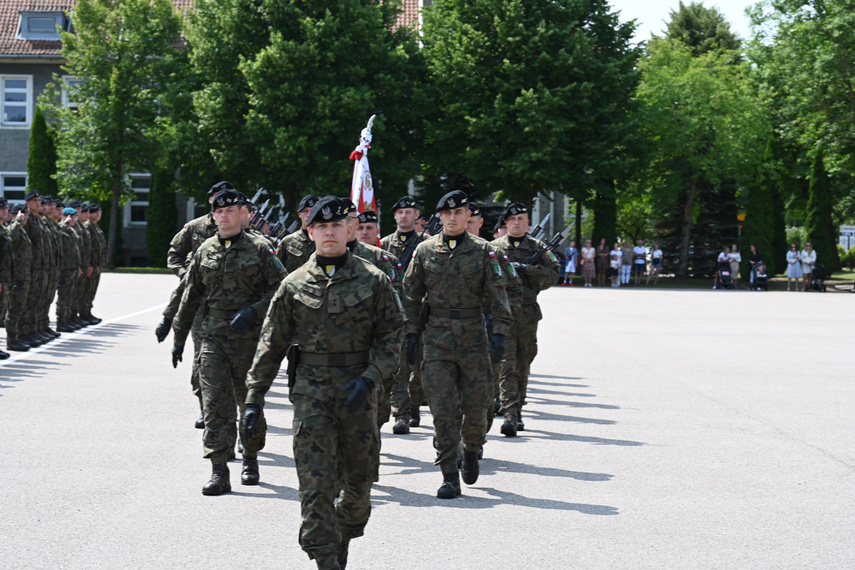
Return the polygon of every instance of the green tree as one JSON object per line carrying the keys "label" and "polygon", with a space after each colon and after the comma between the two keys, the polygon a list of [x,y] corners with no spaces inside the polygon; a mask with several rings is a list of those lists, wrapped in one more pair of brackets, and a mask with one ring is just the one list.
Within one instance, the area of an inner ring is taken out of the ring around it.
{"label": "green tree", "polygon": [[64,71],[83,80],[75,87],[74,98],[78,105],[76,110],[62,107],[59,95],[60,78],[56,75],[54,87],[46,92],[43,102],[57,121],[58,164],[60,191],[66,196],[75,195],[109,203],[107,215],[109,219],[107,265],[114,266],[120,205],[132,196],[128,183],[129,172],[150,170],[156,160],[161,134],[160,123],[165,112],[162,96],[180,37],[180,20],[170,0],[78,0],[74,12],[74,33],[62,33],[62,55],[66,60]]}
{"label": "green tree", "polygon": [[146,242],[149,265],[155,267],[166,267],[168,250],[177,225],[178,211],[175,201],[176,197],[174,192],[170,190],[171,182],[174,177],[170,173],[155,169],[151,174],[151,185],[149,191],[149,205],[146,222]]}
{"label": "green tree", "polygon": [[[746,63],[738,63],[739,53],[723,50],[712,51],[696,56],[691,48],[678,41],[654,38],[648,46],[648,55],[640,64],[643,76],[637,95],[640,103],[642,131],[650,148],[647,167],[639,173],[640,182],[653,191],[654,211],[668,224],[660,224],[661,240],[677,251],[675,262],[677,276],[683,278],[689,274],[689,250],[712,257],[722,244],[736,240],[736,206],[735,197],[737,186],[748,181],[762,152],[768,128]],[[704,220],[705,240],[693,243],[693,234],[698,222]]]}
{"label": "green tree", "polygon": [[432,180],[461,179],[469,181],[481,195],[500,191],[501,196],[528,202],[540,192],[558,190],[586,201],[606,181],[606,190],[623,165],[623,151],[632,132],[628,107],[638,78],[635,66],[641,51],[630,43],[635,25],[621,22],[605,0],[579,2],[568,0],[438,0],[424,12],[424,45],[429,67],[432,92],[439,112],[426,128],[428,147],[425,175]]}
{"label": "green tree", "polygon": [[818,154],[812,163],[810,181],[810,195],[807,208],[806,228],[807,236],[817,255],[817,263],[822,264],[830,271],[839,269],[840,265],[835,245],[834,232],[832,221],[832,199],[831,182],[824,166],[824,160],[822,154]]}
{"label": "green tree", "polygon": [[29,149],[27,162],[28,178],[28,188],[37,190],[43,195],[57,195],[57,184],[55,180],[57,156],[54,140],[41,108],[37,107],[34,114],[33,123],[30,133]]}
{"label": "green tree", "polygon": [[199,134],[208,145],[216,167],[226,178],[245,186],[261,186],[283,195],[292,208],[303,194],[348,193],[353,164],[347,160],[370,116],[376,114],[373,145],[369,158],[378,195],[387,208],[406,190],[406,182],[418,172],[422,100],[420,85],[424,76],[423,58],[412,30],[394,27],[400,3],[369,0],[283,2],[270,0],[200,0],[188,35],[193,48],[191,58],[205,85],[194,94]]}
{"label": "green tree", "polygon": [[[755,244],[764,255],[769,273],[775,276],[784,265],[782,260],[777,259],[777,252],[773,252],[775,215],[773,201],[773,194],[777,191],[776,182],[773,173],[765,172],[761,166],[757,178],[745,190],[747,197],[745,208],[746,214],[742,237],[742,244]],[[773,142],[770,137],[766,147],[763,164],[770,165],[773,151]],[[749,277],[750,267],[748,263],[743,263],[741,269],[743,280]],[[749,248],[743,247],[746,252]]]}
{"label": "green tree", "polygon": [[740,49],[742,41],[731,31],[730,26],[718,8],[714,7],[708,8],[701,2],[692,2],[687,5],[680,1],[677,10],[670,11],[670,19],[666,25],[665,39],[675,40],[692,49],[694,55],[701,55],[711,51],[722,50],[736,51]]}

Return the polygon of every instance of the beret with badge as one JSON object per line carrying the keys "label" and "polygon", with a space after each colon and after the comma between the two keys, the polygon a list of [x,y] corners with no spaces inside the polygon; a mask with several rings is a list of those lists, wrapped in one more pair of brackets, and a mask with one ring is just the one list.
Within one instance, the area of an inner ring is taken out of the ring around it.
{"label": "beret with badge", "polygon": [[213,185],[209,190],[207,194],[209,196],[215,195],[221,191],[226,190],[234,190],[235,188],[233,184],[227,181],[222,181]]}
{"label": "beret with badge", "polygon": [[439,201],[435,210],[438,212],[455,209],[463,207],[468,208],[469,203],[469,199],[467,194],[461,190],[454,190],[444,195]]}
{"label": "beret with badge", "polygon": [[37,198],[41,198],[41,195],[38,190],[30,190],[25,196],[25,201],[28,201]]}
{"label": "beret with badge", "polygon": [[233,189],[225,189],[227,190],[222,190],[215,195],[212,205],[214,211],[220,208],[223,208],[231,206],[239,206],[243,204],[242,198],[241,198],[239,193]]}
{"label": "beret with badge", "polygon": [[393,205],[391,210],[394,215],[395,210],[410,208],[417,209],[418,207],[415,201],[411,196],[405,196],[401,198]]}
{"label": "beret with badge", "polygon": [[312,208],[309,214],[307,225],[311,225],[314,223],[326,223],[341,220],[347,217],[353,205],[349,199],[332,196],[327,196],[320,199]]}
{"label": "beret with badge", "polygon": [[311,194],[302,198],[300,202],[296,211],[299,213],[300,212],[307,208],[311,209],[316,205],[319,200],[318,196]]}
{"label": "beret with badge", "polygon": [[376,213],[372,210],[366,210],[358,214],[358,219],[360,223],[378,223],[378,218]]}
{"label": "beret with badge", "polygon": [[470,201],[469,204],[469,209],[471,213],[472,217],[479,216],[481,216],[481,212],[480,205],[475,201]]}
{"label": "beret with badge", "polygon": [[501,224],[504,224],[508,217],[517,215],[519,214],[528,213],[528,209],[524,204],[517,202],[511,202],[505,210],[502,215],[500,219]]}

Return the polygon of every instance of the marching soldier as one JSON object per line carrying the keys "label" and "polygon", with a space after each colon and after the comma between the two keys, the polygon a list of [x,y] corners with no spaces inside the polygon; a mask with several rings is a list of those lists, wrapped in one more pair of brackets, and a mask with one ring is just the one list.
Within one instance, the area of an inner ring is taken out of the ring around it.
{"label": "marching soldier", "polygon": [[[456,460],[461,437],[463,442],[462,476],[464,482],[470,485],[477,481],[479,474],[477,453],[486,441],[487,411],[493,392],[489,360],[500,361],[504,337],[510,324],[510,311],[501,267],[492,248],[482,240],[475,241],[465,230],[465,223],[469,219],[468,196],[459,189],[443,196],[436,208],[443,225],[442,234],[419,244],[405,275],[406,349],[409,362],[414,362],[422,329],[424,350],[422,369],[422,380],[431,410],[435,428],[434,445],[444,480],[436,496],[447,500],[461,494]],[[493,317],[493,336],[488,340],[483,313],[488,303]]]}
{"label": "marching soldier", "polygon": [[301,228],[295,232],[285,237],[275,252],[289,274],[304,264],[315,250],[315,244],[308,235],[307,226],[310,211],[318,201],[318,197],[314,195],[306,195],[300,202],[296,211],[301,221]]}
{"label": "marching soldier", "polygon": [[[400,415],[396,417],[396,423],[392,433],[405,434],[409,432],[408,427],[418,427],[420,423],[420,406],[425,397],[421,376],[421,350],[412,365],[408,362],[402,349],[399,367],[392,380],[391,395],[391,404],[393,409],[399,410]],[[409,196],[404,196],[393,205],[392,212],[397,226],[395,232],[386,236],[381,239],[381,248],[389,252],[399,260],[403,270],[407,267],[418,244],[428,236],[416,231],[416,221],[421,215],[414,200]],[[397,421],[398,419],[409,420],[405,423]]]}
{"label": "marching soldier", "polygon": [[251,434],[262,429],[264,397],[275,378],[284,357],[288,353],[290,398],[293,404],[293,443],[302,513],[299,540],[303,549],[321,570],[345,568],[350,540],[362,536],[370,514],[370,491],[379,474],[379,433],[376,423],[376,385],[393,372],[398,360],[402,314],[388,277],[366,261],[347,252],[349,200],[327,196],[312,208],[307,223],[316,251],[307,262],[282,282],[271,304],[248,378],[248,391],[242,429]]}
{"label": "marching soldier", "polygon": [[512,437],[525,428],[521,412],[525,402],[530,366],[537,353],[537,323],[543,317],[537,301],[537,294],[557,282],[560,272],[559,264],[553,253],[547,250],[533,265],[527,263],[534,253],[546,247],[544,243],[528,235],[529,225],[528,209],[522,203],[514,202],[507,207],[499,223],[507,227],[507,234],[491,242],[498,252],[508,257],[521,281],[520,285],[509,290],[514,322],[507,348],[508,357],[502,366],[500,382],[501,413],[506,417],[501,429],[504,435]]}
{"label": "marching soldier", "polygon": [[376,213],[372,210],[366,210],[358,214],[358,224],[356,230],[356,239],[362,243],[367,244],[372,246],[376,246],[378,234],[378,218]]}
{"label": "marching soldier", "polygon": [[[181,361],[186,340],[197,314],[203,315],[199,356],[199,373],[204,413],[204,456],[212,462],[212,477],[202,488],[203,495],[219,495],[231,490],[227,461],[236,441],[236,401],[243,412],[246,395],[246,378],[259,337],[261,320],[285,272],[267,243],[244,232],[241,227],[242,211],[245,207],[236,191],[228,189],[219,192],[213,199],[213,215],[218,227],[218,234],[204,242],[192,257],[181,302],[173,324],[174,338],[172,361],[175,367]],[[242,438],[243,454],[242,485],[256,485],[259,481],[257,454],[264,446],[265,427],[261,424],[254,438]]]}

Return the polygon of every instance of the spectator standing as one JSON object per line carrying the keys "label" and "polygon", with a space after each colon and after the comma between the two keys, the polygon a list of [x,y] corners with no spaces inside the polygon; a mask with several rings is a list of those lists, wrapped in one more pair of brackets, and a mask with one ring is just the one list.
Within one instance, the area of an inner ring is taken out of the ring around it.
{"label": "spectator standing", "polygon": [[582,248],[581,253],[582,276],[585,281],[584,287],[591,287],[592,285],[591,281],[595,276],[595,265],[596,251],[592,246],[591,240],[587,240],[585,247]]}
{"label": "spectator standing", "polygon": [[645,272],[647,251],[644,245],[644,240],[638,240],[636,245],[633,249],[634,260],[633,261],[633,271],[635,275],[634,284],[639,285],[640,283],[641,275]]}
{"label": "spectator standing", "polygon": [[628,239],[621,250],[621,251],[620,284],[629,284],[630,280],[634,257],[630,241]]}
{"label": "spectator standing", "polygon": [[800,256],[802,267],[802,271],[804,279],[804,291],[810,291],[814,269],[816,262],[816,253],[812,248],[812,244],[806,243],[804,252],[803,250]]}
{"label": "spectator standing", "polygon": [[613,250],[611,253],[611,258],[609,272],[612,287],[620,287],[621,256]]}
{"label": "spectator standing", "polygon": [[750,250],[749,261],[751,269],[750,276],[750,284],[753,286],[755,282],[755,273],[758,268],[764,264],[764,257],[758,250],[756,244],[750,244]]}
{"label": "spectator standing", "polygon": [[602,237],[600,244],[596,249],[597,261],[597,274],[598,286],[603,287],[605,284],[605,279],[607,271],[609,267],[610,259],[610,251],[607,246],[606,239]]}
{"label": "spectator standing", "polygon": [[730,250],[729,259],[731,272],[731,276],[734,284],[734,288],[738,289],[738,282],[739,272],[741,260],[741,255],[737,245],[733,244]]}
{"label": "spectator standing", "polygon": [[801,285],[800,281],[803,275],[800,252],[798,250],[797,246],[794,242],[786,255],[787,265],[787,291],[791,291],[791,282],[795,280],[795,291],[801,291]]}
{"label": "spectator standing", "polygon": [[722,251],[719,253],[717,258],[713,289],[718,289],[718,284],[720,272],[723,268],[723,266],[729,268],[729,258],[730,250],[728,246],[724,246]]}
{"label": "spectator standing", "polygon": [[579,257],[579,253],[575,246],[575,240],[571,240],[568,246],[564,251],[565,265],[565,270],[564,274],[563,285],[568,286],[566,285],[573,286],[572,280],[575,275],[577,261]]}
{"label": "spectator standing", "polygon": [[647,279],[646,284],[649,285],[650,277],[654,275],[654,287],[658,282],[658,278],[661,271],[663,258],[663,253],[658,243],[654,243],[653,249],[651,253],[651,267]]}

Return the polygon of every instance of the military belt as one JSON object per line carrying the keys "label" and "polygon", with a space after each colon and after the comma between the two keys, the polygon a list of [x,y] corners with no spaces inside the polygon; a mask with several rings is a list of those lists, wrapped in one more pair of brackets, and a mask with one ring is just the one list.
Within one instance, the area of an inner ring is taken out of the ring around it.
{"label": "military belt", "polygon": [[366,364],[369,362],[369,351],[349,353],[311,353],[300,350],[300,364],[304,364],[313,366],[344,367]]}
{"label": "military belt", "polygon": [[211,316],[216,318],[227,319],[231,319],[237,311],[235,310],[223,310],[211,308],[209,307],[205,313],[206,315]]}
{"label": "military belt", "polygon": [[433,316],[457,319],[481,317],[482,313],[482,308],[464,309],[438,309],[432,306],[430,308],[430,315]]}

